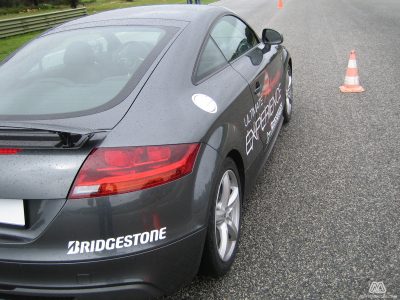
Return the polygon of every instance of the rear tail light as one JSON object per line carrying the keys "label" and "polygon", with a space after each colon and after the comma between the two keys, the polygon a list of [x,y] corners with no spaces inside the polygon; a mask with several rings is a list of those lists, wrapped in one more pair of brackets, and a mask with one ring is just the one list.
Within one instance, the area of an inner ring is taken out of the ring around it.
{"label": "rear tail light", "polygon": [[13,155],[18,153],[22,151],[22,149],[14,148],[0,148],[0,155]]}
{"label": "rear tail light", "polygon": [[98,148],[93,150],[84,163],[77,176],[69,195],[69,199],[76,199],[111,195],[131,192],[157,186],[177,179],[191,173],[195,162],[200,145],[198,144],[181,144],[179,145],[153,146],[137,147],[109,148]]}

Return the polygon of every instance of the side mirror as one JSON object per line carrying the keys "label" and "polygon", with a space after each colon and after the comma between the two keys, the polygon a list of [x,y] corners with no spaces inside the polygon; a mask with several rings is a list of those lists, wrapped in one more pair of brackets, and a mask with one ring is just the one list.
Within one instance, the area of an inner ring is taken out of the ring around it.
{"label": "side mirror", "polygon": [[283,43],[283,37],[280,33],[275,30],[271,29],[264,29],[262,33],[262,40],[264,44],[269,45],[278,45],[282,43]]}

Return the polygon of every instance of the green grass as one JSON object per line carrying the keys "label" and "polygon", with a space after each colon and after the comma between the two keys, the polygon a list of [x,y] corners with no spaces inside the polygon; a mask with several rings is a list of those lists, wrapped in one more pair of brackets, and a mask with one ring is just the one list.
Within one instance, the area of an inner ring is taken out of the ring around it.
{"label": "green grass", "polygon": [[[83,0],[82,2],[86,7],[89,14],[114,9],[145,5],[164,4],[182,4],[186,3],[186,0],[137,0],[130,2],[123,0]],[[7,56],[21,46],[41,33],[42,32],[34,32],[0,39],[0,62]],[[27,16],[36,14],[45,13],[62,10],[63,9],[67,9],[70,7],[64,6],[60,6],[56,7],[36,10],[25,10],[18,13],[13,13],[5,15],[0,15],[0,19],[6,19],[10,18]],[[202,4],[207,4],[217,1],[215,0],[202,0]]]}
{"label": "green grass", "polygon": [[[94,3],[90,3],[84,4],[87,8],[89,14],[101,11],[120,8],[125,8],[135,6],[149,5],[162,4],[185,4],[187,0],[136,0],[132,2],[117,0],[98,0]],[[214,2],[216,0],[203,0],[201,4],[208,4]]]}
{"label": "green grass", "polygon": [[[132,1],[122,0],[80,0],[80,7],[85,6],[89,14],[90,14],[107,10],[137,6],[147,5],[164,4],[185,4],[187,0],[136,0]],[[0,20],[4,19],[20,17],[34,15],[51,12],[58,11],[65,9],[70,9],[70,7],[65,5],[61,5],[55,6],[47,5],[49,6],[43,6],[38,9],[26,8],[22,9],[18,12],[14,11],[17,9],[9,9],[10,13],[7,13],[7,9],[0,9]],[[202,0],[202,4],[209,4],[218,0]]]}
{"label": "green grass", "polygon": [[7,56],[21,46],[32,39],[39,35],[42,32],[31,32],[33,33],[29,33],[21,35],[0,39],[0,61],[1,61]]}

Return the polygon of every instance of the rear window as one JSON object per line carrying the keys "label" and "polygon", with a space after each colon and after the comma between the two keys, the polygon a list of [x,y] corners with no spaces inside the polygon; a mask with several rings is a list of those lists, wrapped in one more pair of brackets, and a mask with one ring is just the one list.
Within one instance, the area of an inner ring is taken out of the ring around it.
{"label": "rear window", "polygon": [[111,26],[80,29],[52,34],[39,38],[26,46],[0,67],[0,117],[8,117],[12,116],[24,118],[54,115],[59,115],[63,117],[86,114],[107,109],[126,98],[136,85],[177,30],[173,27],[131,26]]}

